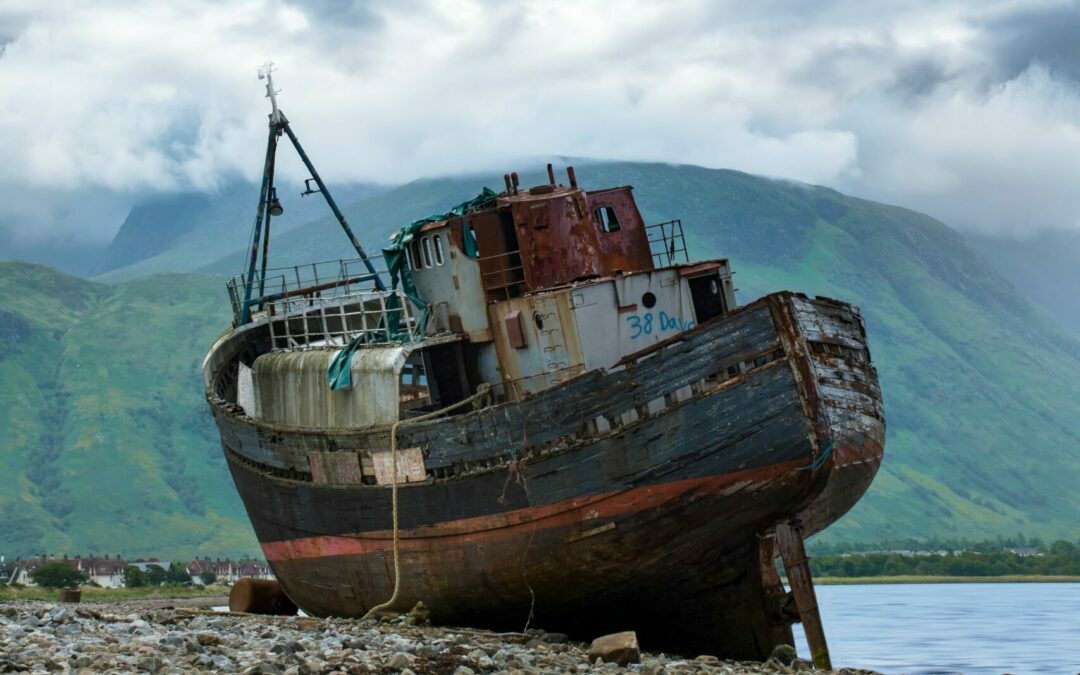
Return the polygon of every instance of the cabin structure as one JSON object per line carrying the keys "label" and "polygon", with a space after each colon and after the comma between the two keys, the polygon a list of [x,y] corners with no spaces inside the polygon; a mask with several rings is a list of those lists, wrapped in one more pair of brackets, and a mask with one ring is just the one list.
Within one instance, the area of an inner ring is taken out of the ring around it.
{"label": "cabin structure", "polygon": [[[549,183],[520,188],[516,173],[505,175],[506,190],[499,194],[488,191],[457,211],[416,222],[400,231],[386,253],[394,289],[374,291],[359,259],[272,270],[256,280],[262,298],[253,314],[252,329],[265,331],[257,350],[239,361],[230,393],[247,414],[260,421],[279,425],[359,428],[383,425],[450,406],[488,386],[495,401],[512,401],[546,389],[590,370],[619,368],[620,361],[737,307],[731,269],[726,258],[689,264],[682,225],[679,219],[646,226],[629,185],[589,191],[578,186],[573,168],[567,168],[568,185],[558,184],[549,164]],[[351,387],[335,388],[325,375],[343,347],[349,346]],[[237,326],[242,323],[245,282],[242,276],[229,283]]]}

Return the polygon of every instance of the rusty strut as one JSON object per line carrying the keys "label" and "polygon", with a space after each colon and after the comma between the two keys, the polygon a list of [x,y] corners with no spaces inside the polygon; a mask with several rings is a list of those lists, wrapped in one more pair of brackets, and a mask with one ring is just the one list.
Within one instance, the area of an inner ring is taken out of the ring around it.
{"label": "rusty strut", "polygon": [[781,523],[775,528],[776,539],[804,629],[815,668],[831,670],[831,661],[814,589],[804,544],[803,531],[800,523],[794,520],[788,523]]}

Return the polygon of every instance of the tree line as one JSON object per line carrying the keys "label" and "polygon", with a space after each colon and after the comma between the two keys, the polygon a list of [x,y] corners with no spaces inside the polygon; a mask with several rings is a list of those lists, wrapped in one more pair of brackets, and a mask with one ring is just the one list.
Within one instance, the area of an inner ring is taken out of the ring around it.
{"label": "tree line", "polygon": [[[192,585],[192,578],[186,571],[186,565],[178,562],[172,562],[167,570],[157,565],[147,565],[145,571],[134,565],[126,566],[123,571],[124,586],[128,588],[167,586],[169,585],[180,586]],[[81,586],[90,580],[89,576],[68,562],[62,561],[55,561],[40,566],[29,574],[35,584],[47,588],[71,588]],[[216,573],[206,572],[200,575],[202,583],[208,585],[217,581]]]}
{"label": "tree line", "polygon": [[918,555],[905,554],[894,552],[876,552],[812,555],[810,559],[811,572],[816,576],[831,577],[926,576],[955,576],[959,577],[980,576],[1033,575],[1074,576],[1080,575],[1080,544],[1060,540],[1038,548],[1038,555],[1024,555],[1001,547],[991,550],[958,550],[923,548],[902,549],[908,551],[944,551]]}

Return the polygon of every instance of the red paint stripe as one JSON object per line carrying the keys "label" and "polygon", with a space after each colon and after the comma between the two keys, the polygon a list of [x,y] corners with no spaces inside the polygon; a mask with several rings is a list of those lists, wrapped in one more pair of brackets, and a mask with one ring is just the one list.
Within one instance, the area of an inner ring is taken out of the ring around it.
{"label": "red paint stripe", "polygon": [[[714,477],[690,479],[630,489],[490,515],[461,519],[399,532],[399,550],[415,550],[454,545],[451,539],[458,538],[469,542],[496,537],[512,536],[515,532],[527,528],[532,531],[577,523],[589,525],[596,521],[655,508],[693,493],[703,495],[714,494],[730,488],[741,489],[740,483],[752,484],[766,481],[804,466],[806,461],[795,461]],[[277,561],[375,553],[392,549],[392,533],[389,529],[352,535],[328,535],[261,543],[265,558],[270,561]]]}

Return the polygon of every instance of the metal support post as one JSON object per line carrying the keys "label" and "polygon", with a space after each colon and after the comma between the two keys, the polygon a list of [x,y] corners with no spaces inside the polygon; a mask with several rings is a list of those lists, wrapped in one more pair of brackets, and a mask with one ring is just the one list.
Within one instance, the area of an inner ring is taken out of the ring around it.
{"label": "metal support post", "polygon": [[775,536],[803,626],[815,668],[831,670],[832,667],[805,549],[801,525],[796,521],[776,525]]}

